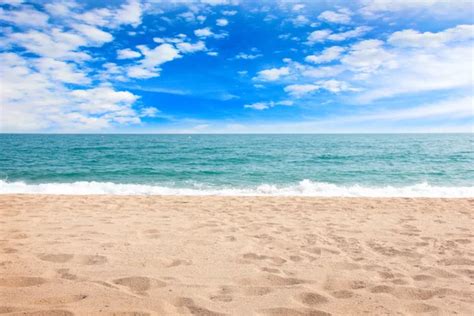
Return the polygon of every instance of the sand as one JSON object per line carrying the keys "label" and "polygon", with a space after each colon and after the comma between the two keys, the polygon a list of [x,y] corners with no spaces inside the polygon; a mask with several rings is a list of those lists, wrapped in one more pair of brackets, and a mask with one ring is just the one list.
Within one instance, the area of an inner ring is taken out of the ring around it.
{"label": "sand", "polygon": [[166,197],[1,195],[0,200],[0,313],[19,315],[269,315],[474,315],[474,220],[474,199],[407,199],[252,197]]}

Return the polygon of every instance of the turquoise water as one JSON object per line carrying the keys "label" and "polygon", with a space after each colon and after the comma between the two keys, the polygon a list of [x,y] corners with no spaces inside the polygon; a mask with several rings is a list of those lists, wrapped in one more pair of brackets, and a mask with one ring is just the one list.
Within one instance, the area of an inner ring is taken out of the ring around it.
{"label": "turquoise water", "polygon": [[70,193],[91,193],[196,194],[255,193],[268,194],[339,195],[371,195],[370,190],[378,190],[380,195],[403,195],[403,190],[432,192],[424,195],[442,195],[448,191],[453,195],[472,195],[474,183],[474,134],[395,134],[371,135],[64,135],[0,134],[0,192],[15,193],[27,192]]}

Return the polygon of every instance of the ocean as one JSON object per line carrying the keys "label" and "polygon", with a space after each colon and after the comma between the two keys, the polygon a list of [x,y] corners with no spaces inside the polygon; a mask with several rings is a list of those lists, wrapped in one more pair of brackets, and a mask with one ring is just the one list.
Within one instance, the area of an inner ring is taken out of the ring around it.
{"label": "ocean", "polygon": [[233,195],[331,196],[416,197],[474,197],[474,134],[376,134],[260,135],[109,135],[78,134],[74,135],[24,134],[0,134],[0,193],[75,194]]}

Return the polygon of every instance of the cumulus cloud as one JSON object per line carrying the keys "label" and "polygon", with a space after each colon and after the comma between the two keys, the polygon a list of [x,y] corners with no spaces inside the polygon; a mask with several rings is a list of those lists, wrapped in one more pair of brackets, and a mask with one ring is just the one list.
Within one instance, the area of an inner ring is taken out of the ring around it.
{"label": "cumulus cloud", "polygon": [[228,25],[229,23],[227,19],[221,18],[216,20],[216,25],[219,26],[223,27]]}
{"label": "cumulus cloud", "polygon": [[315,55],[310,55],[305,58],[306,61],[309,62],[317,64],[330,62],[338,59],[344,51],[344,48],[339,46],[333,46],[324,49],[321,54]]}
{"label": "cumulus cloud", "polygon": [[286,92],[291,96],[299,98],[316,91],[320,89],[320,86],[315,84],[293,84],[285,87],[284,90]]}
{"label": "cumulus cloud", "polygon": [[184,42],[176,44],[176,46],[180,52],[185,53],[193,53],[201,51],[206,51],[206,46],[204,42],[203,41],[199,41],[195,43],[192,43]]}
{"label": "cumulus cloud", "polygon": [[115,15],[115,19],[116,23],[120,25],[124,24],[128,24],[136,27],[141,24],[142,14],[142,6],[139,0],[129,0],[124,4],[116,11]]}
{"label": "cumulus cloud", "polygon": [[113,36],[109,33],[102,30],[96,27],[85,24],[74,24],[73,27],[75,29],[82,35],[89,40],[90,40],[91,44],[97,44],[101,45],[105,43],[109,42],[113,40]]}
{"label": "cumulus cloud", "polygon": [[71,64],[46,58],[40,59],[33,63],[24,57],[14,53],[0,53],[0,60],[0,84],[2,88],[2,114],[0,118],[0,126],[2,131],[32,131],[53,129],[66,131],[87,129],[96,130],[113,127],[117,124],[136,124],[140,123],[139,115],[132,107],[139,97],[127,91],[118,91],[109,86],[101,86],[89,89],[74,89],[65,84],[86,82],[87,78],[76,69],[71,68]]}
{"label": "cumulus cloud", "polygon": [[418,1],[408,0],[399,0],[395,1],[385,0],[361,0],[361,7],[358,11],[367,17],[376,18],[385,13],[419,12],[428,13],[431,15],[439,17],[449,18],[456,15],[465,14],[469,15],[472,10],[472,1],[468,0],[449,1],[441,0]]}
{"label": "cumulus cloud", "polygon": [[328,29],[313,31],[308,37],[308,44],[313,44],[317,42],[323,42],[327,40],[336,41],[342,41],[353,38],[359,37],[367,33],[372,28],[365,26],[359,26],[349,31],[337,33],[333,33],[332,31]]}
{"label": "cumulus cloud", "polygon": [[237,14],[237,11],[235,10],[226,10],[222,11],[222,14],[226,16],[233,16]]}
{"label": "cumulus cloud", "polygon": [[179,50],[172,45],[168,43],[164,43],[151,49],[144,45],[140,45],[136,47],[143,53],[144,58],[140,60],[138,64],[133,65],[128,68],[127,73],[129,77],[143,79],[147,78],[156,77],[160,75],[161,68],[158,67],[165,63],[181,57],[183,56],[179,54]]}
{"label": "cumulus cloud", "polygon": [[240,59],[249,60],[255,59],[264,56],[261,54],[256,54],[240,52],[235,57],[236,59]]}
{"label": "cumulus cloud", "polygon": [[357,91],[357,89],[353,88],[346,82],[333,79],[329,80],[323,81],[318,81],[317,84],[321,89],[324,89],[329,91],[333,93],[337,93],[347,91]]}
{"label": "cumulus cloud", "polygon": [[346,24],[350,22],[351,18],[351,12],[347,9],[341,9],[337,11],[332,11],[328,10],[321,13],[318,17],[319,20],[327,22],[334,23]]}
{"label": "cumulus cloud", "polygon": [[209,27],[205,27],[207,28],[196,29],[194,32],[195,35],[199,37],[204,37],[202,38],[213,36],[214,34]]}
{"label": "cumulus cloud", "polygon": [[295,4],[292,6],[292,10],[295,11],[299,11],[305,8],[306,7],[305,4],[297,3],[299,4]]}
{"label": "cumulus cloud", "polygon": [[356,72],[371,73],[376,71],[381,68],[395,68],[397,64],[395,56],[383,47],[384,42],[380,40],[365,40],[352,45],[347,55],[342,58],[341,62],[346,65],[352,70]]}
{"label": "cumulus cloud", "polygon": [[23,26],[28,27],[44,27],[47,25],[49,17],[45,14],[31,7],[24,7],[18,10],[11,10],[7,11],[0,7],[0,21],[3,21],[15,24],[15,25],[23,27]]}
{"label": "cumulus cloud", "polygon": [[256,77],[255,78],[256,80],[265,81],[275,81],[279,79],[283,76],[289,75],[290,71],[290,67],[283,67],[279,68],[274,68],[263,70],[258,72]]}
{"label": "cumulus cloud", "polygon": [[87,84],[91,82],[91,81],[83,71],[79,70],[75,64],[62,61],[51,58],[44,57],[36,59],[32,62],[37,71],[43,75],[47,77],[52,81],[58,81],[63,83],[82,84]]}
{"label": "cumulus cloud", "polygon": [[138,58],[142,56],[141,53],[138,52],[128,48],[124,49],[122,49],[117,51],[117,58],[120,59],[131,59]]}
{"label": "cumulus cloud", "polygon": [[258,102],[244,105],[244,108],[247,108],[255,110],[266,110],[279,105],[284,106],[291,106],[295,103],[291,100],[283,100],[276,102],[272,101],[264,102]]}
{"label": "cumulus cloud", "polygon": [[428,32],[423,33],[410,29],[394,32],[388,39],[388,43],[394,46],[403,47],[428,48],[438,48],[445,45],[459,42],[468,41],[474,39],[474,25],[460,25],[436,33]]}

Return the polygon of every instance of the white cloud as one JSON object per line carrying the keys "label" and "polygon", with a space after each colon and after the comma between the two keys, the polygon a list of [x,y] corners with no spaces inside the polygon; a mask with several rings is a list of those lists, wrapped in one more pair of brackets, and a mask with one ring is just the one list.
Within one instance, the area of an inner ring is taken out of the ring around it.
{"label": "white cloud", "polygon": [[320,89],[320,86],[313,84],[293,84],[285,87],[284,90],[286,92],[292,96],[295,97],[301,97],[311,93]]}
{"label": "white cloud", "polygon": [[233,16],[237,14],[237,11],[235,10],[226,10],[222,11],[222,14],[226,16]]}
{"label": "white cloud", "polygon": [[264,56],[261,54],[248,54],[243,52],[239,52],[235,57],[236,59],[240,59],[249,60],[255,59]]}
{"label": "white cloud", "polygon": [[71,10],[77,7],[77,3],[70,1],[66,1],[62,2],[58,2],[48,3],[44,5],[44,7],[48,13],[49,13],[53,16],[65,17],[71,15]]}
{"label": "white cloud", "polygon": [[194,32],[194,34],[198,37],[204,37],[202,38],[213,36],[214,34],[209,27],[205,27],[207,28],[196,29]]}
{"label": "white cloud", "polygon": [[394,69],[397,65],[397,60],[393,54],[386,50],[383,46],[384,42],[377,40],[365,40],[352,45],[348,54],[341,59],[341,62],[355,72],[368,73],[372,73],[382,68],[389,68]]}
{"label": "white cloud", "polygon": [[206,51],[206,47],[204,42],[203,41],[199,41],[195,43],[193,43],[195,44],[186,42],[179,43],[175,46],[179,49],[180,52],[185,53],[193,53],[201,51]]}
{"label": "white cloud", "polygon": [[30,30],[26,32],[9,34],[6,40],[16,46],[20,46],[31,52],[40,56],[49,57],[67,60],[86,60],[91,58],[87,53],[78,51],[80,47],[91,45],[85,38],[76,34],[64,32],[59,29],[56,28],[52,29],[50,34],[44,33],[34,30]]}
{"label": "white cloud", "polygon": [[183,18],[185,21],[190,22],[194,22],[196,18],[193,12],[189,11],[176,15],[179,17]]}
{"label": "white cloud", "polygon": [[444,120],[451,118],[474,118],[474,113],[473,108],[474,100],[474,96],[466,96],[468,97],[463,97],[445,100],[429,104],[413,107],[386,111],[365,115],[361,115],[355,118],[358,120],[388,120],[392,121],[420,119],[438,117]]}
{"label": "white cloud", "polygon": [[231,1],[229,0],[200,0],[201,3],[207,4],[213,6],[224,5],[231,4]]}
{"label": "white cloud", "polygon": [[219,26],[223,27],[228,25],[229,23],[227,19],[221,18],[216,20],[216,25]]}
{"label": "white cloud", "polygon": [[323,42],[327,40],[336,41],[342,41],[353,38],[362,36],[366,33],[372,29],[369,27],[363,26],[359,26],[349,31],[337,33],[333,33],[332,31],[328,29],[313,31],[308,37],[308,44],[313,44],[316,42]]}
{"label": "white cloud", "polygon": [[244,108],[248,108],[256,110],[265,110],[270,108],[269,104],[265,102],[256,102],[258,103],[248,104],[244,105]]}
{"label": "white cloud", "polygon": [[46,27],[49,18],[48,15],[29,7],[23,7],[18,10],[5,10],[2,8],[0,8],[0,21],[4,21],[7,22],[12,23],[18,26],[37,27]]}
{"label": "white cloud", "polygon": [[74,63],[67,63],[63,61],[57,60],[50,58],[39,58],[34,60],[34,64],[37,70],[42,74],[48,77],[52,81],[57,81],[66,83],[81,84],[86,84],[90,83],[90,80],[85,73],[77,69]]}
{"label": "white cloud", "polygon": [[330,62],[338,59],[344,51],[344,48],[339,46],[331,46],[333,47],[328,47],[323,50],[321,54],[317,55],[310,55],[305,58],[306,61],[309,62],[317,64]]}
{"label": "white cloud", "polygon": [[273,68],[260,71],[257,73],[257,77],[255,77],[256,80],[267,81],[275,81],[279,79],[283,76],[289,75],[290,71],[289,67],[283,67],[279,68]]}
{"label": "white cloud", "polygon": [[160,65],[178,58],[182,57],[177,49],[173,45],[165,43],[158,46],[153,49],[149,49],[147,46],[141,45],[137,46],[137,47],[145,57],[137,64],[129,67],[127,71],[128,75],[133,78],[140,78],[142,79],[147,78],[156,77],[160,75],[161,68],[159,68]]}
{"label": "white cloud", "polygon": [[316,84],[320,86],[320,88],[325,89],[333,93],[337,93],[347,91],[356,91],[356,89],[352,88],[347,82],[330,79],[332,80],[320,81],[316,82],[318,83]]}
{"label": "white cloud", "polygon": [[437,33],[427,32],[422,33],[411,29],[399,31],[394,33],[389,36],[388,41],[391,45],[402,47],[429,48],[438,48],[445,45],[453,43],[466,41],[474,39],[474,25],[460,25]]}
{"label": "white cloud", "polygon": [[15,6],[21,5],[24,1],[25,0],[0,0],[0,4],[6,4],[10,5]]}
{"label": "white cloud", "polygon": [[157,117],[160,112],[161,111],[154,107],[145,107],[140,110],[140,116],[143,117]]}
{"label": "white cloud", "polygon": [[339,12],[331,11],[325,11],[321,13],[318,17],[318,19],[327,22],[345,24],[350,23],[351,18],[350,17],[351,13],[349,10],[345,9],[341,9],[337,11]]}
{"label": "white cloud", "polygon": [[120,59],[132,59],[137,58],[142,56],[139,52],[126,48],[127,49],[122,49],[117,51],[117,58]]}
{"label": "white cloud", "polygon": [[129,24],[135,27],[141,24],[142,14],[142,6],[139,0],[128,0],[128,2],[124,4],[116,11],[115,16],[115,21],[120,25],[125,24]]}
{"label": "white cloud", "polygon": [[340,65],[334,65],[334,66],[312,67],[304,67],[300,69],[300,71],[301,75],[305,77],[316,78],[324,78],[337,76],[345,71],[345,67]]}
{"label": "white cloud", "polygon": [[306,16],[302,15],[299,15],[292,19],[291,18],[291,22],[297,27],[306,25],[310,23],[310,21]]}
{"label": "white cloud", "polygon": [[207,52],[207,55],[215,57],[218,56],[218,52],[212,51],[211,52]]}
{"label": "white cloud", "polygon": [[396,96],[401,94],[420,93],[431,91],[455,89],[471,89],[472,94],[474,66],[472,60],[474,53],[473,45],[467,44],[440,50],[436,49],[428,51],[422,50],[406,51],[393,51],[396,56],[398,62],[397,67],[392,68],[385,68],[362,81],[366,86],[366,91],[358,97],[358,101],[365,103],[378,99]]}
{"label": "white cloud", "polygon": [[108,86],[102,86],[95,88],[74,90],[63,83],[84,83],[88,80],[69,63],[45,58],[38,59],[34,62],[15,53],[1,53],[0,58],[0,84],[2,88],[2,114],[0,118],[0,127],[2,131],[32,131],[51,130],[74,131],[86,129],[91,130],[98,130],[122,124],[140,124],[140,117],[132,107],[138,97],[127,91],[118,91]]}
{"label": "white cloud", "polygon": [[293,11],[299,11],[305,8],[305,4],[294,4],[292,8]]}
{"label": "white cloud", "polygon": [[419,12],[428,13],[433,16],[445,18],[450,18],[464,14],[470,16],[472,9],[472,1],[468,0],[447,1],[445,0],[425,0],[421,1],[405,0],[399,0],[395,1],[391,0],[361,0],[362,7],[359,11],[367,17],[377,17],[381,14],[388,13]]}
{"label": "white cloud", "polygon": [[317,30],[312,32],[308,37],[308,42],[312,43],[316,42],[323,41],[332,33],[332,31],[328,29],[324,29],[326,30]]}
{"label": "white cloud", "polygon": [[338,41],[343,41],[347,39],[358,37],[363,35],[372,29],[369,27],[363,26],[359,26],[352,30],[346,32],[336,33],[329,35],[328,38],[329,40]]}
{"label": "white cloud", "polygon": [[73,27],[75,29],[85,37],[89,39],[91,42],[96,43],[100,45],[111,41],[113,40],[113,36],[111,34],[101,30],[98,28],[85,24],[74,24]]}
{"label": "white cloud", "polygon": [[256,110],[265,110],[269,109],[278,105],[285,106],[291,106],[295,103],[291,100],[283,100],[276,102],[272,101],[264,102],[258,102],[244,105],[244,108],[248,108]]}

